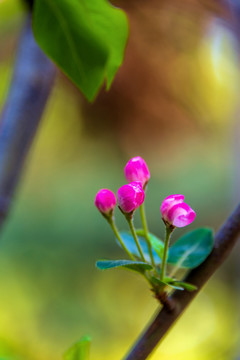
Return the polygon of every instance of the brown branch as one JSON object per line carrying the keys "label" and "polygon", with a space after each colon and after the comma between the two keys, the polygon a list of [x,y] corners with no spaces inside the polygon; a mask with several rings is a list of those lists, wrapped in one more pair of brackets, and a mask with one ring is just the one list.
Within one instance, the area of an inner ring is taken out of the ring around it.
{"label": "brown branch", "polygon": [[28,16],[19,44],[12,82],[7,101],[4,108],[0,122],[0,229],[8,212],[17,185],[22,171],[26,156],[35,134],[53,84],[53,81],[55,73],[54,66],[46,57],[42,52],[34,40],[31,27],[31,20]]}
{"label": "brown branch", "polygon": [[175,291],[169,299],[174,303],[174,308],[171,312],[166,306],[161,308],[157,316],[143,333],[130,352],[126,357],[125,360],[143,360],[147,358],[167,332],[199,292],[203,286],[221,265],[227,257],[235,244],[240,233],[240,206],[239,204],[232,214],[219,230],[215,237],[215,242],[213,250],[204,263],[197,268],[192,270],[184,280],[197,286],[198,290],[194,292],[180,291]]}

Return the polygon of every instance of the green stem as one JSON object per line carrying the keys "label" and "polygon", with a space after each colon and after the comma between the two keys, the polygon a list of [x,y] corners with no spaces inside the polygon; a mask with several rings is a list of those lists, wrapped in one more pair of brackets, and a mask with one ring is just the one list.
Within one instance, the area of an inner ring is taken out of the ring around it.
{"label": "green stem", "polygon": [[171,234],[173,232],[174,228],[170,226],[166,225],[166,232],[164,246],[164,251],[163,255],[161,271],[160,276],[160,280],[162,281],[164,280],[166,267],[167,253],[170,240]]}
{"label": "green stem", "polygon": [[[125,245],[117,228],[114,222],[113,218],[108,218],[110,219],[107,219],[115,235],[120,243],[122,247],[126,252],[131,259],[131,260],[136,261],[136,259],[129,251]],[[143,274],[143,275],[149,284],[152,286],[152,282],[151,281],[146,273]],[[140,244],[138,249],[140,249],[139,251],[141,252]],[[138,241],[137,237],[136,236],[137,242],[139,245]],[[145,261],[144,256],[143,257],[143,261]],[[133,229],[134,233],[135,233],[134,227]],[[131,228],[131,225],[129,223],[130,226]],[[129,220],[127,221],[129,222]],[[133,224],[132,226],[133,227]]]}
{"label": "green stem", "polygon": [[143,227],[144,233],[146,240],[148,248],[151,261],[153,268],[157,268],[156,267],[153,256],[151,244],[148,233],[148,229],[146,217],[145,213],[144,202],[140,207],[140,213]]}
{"label": "green stem", "polygon": [[135,257],[131,254],[125,245],[123,241],[115,224],[112,218],[111,218],[109,219],[108,220],[108,221],[116,237],[120,243],[122,247],[131,259],[131,260],[136,261]]}
{"label": "green stem", "polygon": [[128,216],[126,216],[126,218],[128,222],[130,229],[136,244],[139,252],[142,259],[142,261],[146,262],[146,261],[143,254],[141,247],[139,243],[138,237],[137,237],[135,229],[134,229],[132,217]]}

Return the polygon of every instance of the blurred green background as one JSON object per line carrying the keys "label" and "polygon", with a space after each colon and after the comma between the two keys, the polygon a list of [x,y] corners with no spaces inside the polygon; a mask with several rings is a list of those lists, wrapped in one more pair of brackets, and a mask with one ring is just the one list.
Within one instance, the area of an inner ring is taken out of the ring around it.
{"label": "blurred green background", "polygon": [[[133,273],[119,270],[102,273],[95,268],[95,261],[100,258],[119,258],[125,257],[114,241],[111,231],[94,206],[95,193],[102,187],[109,187],[115,192],[124,182],[123,168],[128,159],[139,154],[147,161],[152,175],[147,192],[146,205],[150,231],[162,236],[164,231],[159,208],[165,196],[175,193],[185,193],[187,203],[197,212],[197,218],[189,228],[211,226],[216,230],[239,200],[239,147],[238,142],[239,64],[238,43],[226,13],[220,9],[208,7],[208,2],[147,2],[137,5],[137,1],[127,2],[123,1],[116,2],[124,7],[130,19],[130,35],[125,61],[108,93],[102,91],[93,105],[89,105],[67,79],[59,73],[43,119],[29,155],[13,206],[2,233],[0,243],[0,359],[33,360],[60,359],[64,351],[84,334],[90,334],[93,340],[91,358],[95,360],[121,359],[158,307],[145,282]],[[240,358],[239,301],[239,245],[182,317],[150,359],[173,360],[236,360]],[[1,109],[7,96],[18,41],[26,14],[21,2],[17,0],[0,0],[0,103]],[[126,225],[121,214],[115,213],[120,229],[125,229]],[[136,225],[140,221],[137,214]],[[183,231],[177,230],[175,236]]]}

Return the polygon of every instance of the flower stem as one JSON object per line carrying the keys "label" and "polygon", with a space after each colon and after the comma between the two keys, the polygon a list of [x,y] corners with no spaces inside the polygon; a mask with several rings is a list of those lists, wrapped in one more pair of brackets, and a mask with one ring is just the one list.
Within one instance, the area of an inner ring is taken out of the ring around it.
{"label": "flower stem", "polygon": [[160,280],[162,281],[164,280],[166,267],[167,253],[170,240],[171,235],[174,229],[173,227],[166,225],[166,230],[164,246],[164,251],[163,255],[161,271],[160,276]]}
{"label": "flower stem", "polygon": [[146,217],[145,213],[144,202],[140,207],[140,213],[143,227],[144,233],[148,248],[151,261],[153,268],[157,268],[156,267],[153,256],[152,249],[148,233],[148,229]]}
{"label": "flower stem", "polygon": [[143,254],[138,238],[136,234],[136,232],[133,225],[133,221],[132,217],[128,216],[126,216],[126,218],[128,222],[130,229],[134,239],[139,252],[141,257],[142,261],[146,262],[146,261]]}
{"label": "flower stem", "polygon": [[125,245],[117,228],[112,217],[108,219],[108,221],[115,235],[122,247],[131,259],[131,260],[136,261],[136,259],[129,251]]}

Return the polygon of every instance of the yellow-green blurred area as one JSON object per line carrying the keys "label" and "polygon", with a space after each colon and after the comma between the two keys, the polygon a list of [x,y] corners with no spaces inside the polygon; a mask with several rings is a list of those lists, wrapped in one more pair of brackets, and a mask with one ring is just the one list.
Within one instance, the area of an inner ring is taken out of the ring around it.
{"label": "yellow-green blurred area", "polygon": [[[124,259],[124,254],[117,245],[108,225],[94,206],[94,196],[100,188],[107,187],[115,192],[124,182],[123,168],[129,158],[140,154],[147,162],[152,173],[145,200],[150,230],[162,237],[164,232],[159,209],[164,196],[176,193],[185,193],[187,203],[197,212],[197,219],[188,229],[209,225],[216,230],[239,200],[239,126],[238,122],[239,102],[239,64],[238,43],[228,13],[207,1],[122,1],[121,5],[127,10],[130,23],[130,35],[125,61],[108,93],[101,92],[94,104],[87,104],[81,95],[66,78],[59,74],[27,161],[24,173],[0,240],[0,360],[60,360],[63,352],[84,334],[90,334],[93,340],[91,360],[120,360],[158,307],[143,279],[133,273],[120,270],[101,272],[95,268],[95,261],[100,258]],[[240,358],[239,301],[239,245],[226,262],[183,315],[152,356],[152,360],[236,360]],[[0,0],[0,105],[3,106],[9,87],[18,40],[25,18],[25,11],[19,0]],[[120,229],[128,229],[122,215],[116,210],[116,220]],[[175,230],[175,239],[184,231]],[[135,223],[140,226],[137,213]]]}

